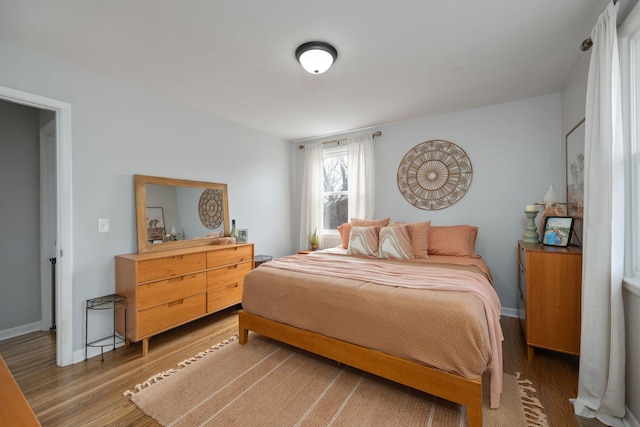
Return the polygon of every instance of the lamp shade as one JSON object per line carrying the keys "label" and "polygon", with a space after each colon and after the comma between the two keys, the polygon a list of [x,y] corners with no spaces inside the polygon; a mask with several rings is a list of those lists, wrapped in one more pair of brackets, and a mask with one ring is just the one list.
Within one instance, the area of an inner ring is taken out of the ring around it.
{"label": "lamp shade", "polygon": [[319,74],[323,73],[329,69],[338,56],[337,51],[334,47],[327,43],[323,42],[308,42],[301,45],[296,49],[295,56],[298,61],[307,72],[314,74]]}

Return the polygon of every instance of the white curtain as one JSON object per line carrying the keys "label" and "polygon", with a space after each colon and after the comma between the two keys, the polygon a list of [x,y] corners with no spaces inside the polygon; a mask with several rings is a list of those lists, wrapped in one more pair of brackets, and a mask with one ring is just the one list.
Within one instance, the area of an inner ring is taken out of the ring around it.
{"label": "white curtain", "polygon": [[611,426],[623,426],[621,419],[625,414],[625,349],[622,286],[624,251],[624,168],[621,111],[621,92],[616,20],[618,6],[610,3],[598,20],[591,34],[593,43],[588,79],[585,119],[585,164],[583,262],[582,319],[578,396],[573,402],[576,415],[597,419]]}
{"label": "white curtain", "polygon": [[350,218],[372,219],[374,211],[374,163],[373,140],[372,135],[362,135],[354,137],[348,139],[348,210]]}
{"label": "white curtain", "polygon": [[310,245],[308,241],[307,236],[313,233],[316,228],[319,236],[319,244],[322,249],[323,245],[323,231],[324,227],[323,212],[324,205],[323,200],[323,153],[322,144],[318,143],[305,146],[305,152],[304,171],[302,184],[301,207],[300,234],[300,249],[309,249]]}

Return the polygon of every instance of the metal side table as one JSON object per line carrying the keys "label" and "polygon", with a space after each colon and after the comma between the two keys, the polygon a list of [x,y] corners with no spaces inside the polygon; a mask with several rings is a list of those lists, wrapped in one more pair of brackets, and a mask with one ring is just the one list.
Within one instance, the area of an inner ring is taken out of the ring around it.
{"label": "metal side table", "polygon": [[[100,347],[101,351],[101,361],[104,361],[103,351],[105,347],[113,346],[114,352],[117,344],[124,343],[124,354],[127,355],[126,326],[126,297],[116,294],[112,294],[86,300],[86,305],[85,328],[85,360],[88,360],[88,347]],[[107,336],[88,343],[88,334],[89,312],[95,310],[113,310],[113,334]],[[121,336],[116,329],[116,311],[121,308],[124,313],[124,326],[125,336]]]}

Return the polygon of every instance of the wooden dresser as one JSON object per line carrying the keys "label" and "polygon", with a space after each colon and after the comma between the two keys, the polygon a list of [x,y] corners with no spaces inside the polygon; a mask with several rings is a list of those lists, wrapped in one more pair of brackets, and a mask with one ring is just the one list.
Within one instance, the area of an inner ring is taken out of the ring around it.
{"label": "wooden dresser", "polygon": [[581,320],[582,254],[581,247],[556,247],[518,241],[518,259],[519,315],[527,346],[527,359],[532,360],[535,347],[543,348],[579,356],[580,348]]}
{"label": "wooden dresser", "polygon": [[[132,342],[142,341],[142,352],[144,357],[148,354],[149,339],[157,334],[206,315],[237,304],[241,302],[244,276],[254,268],[254,244],[235,244],[233,245],[212,245],[140,254],[119,255],[115,257],[116,293],[127,297],[127,325],[126,338]],[[121,324],[118,324],[118,332],[123,333]]]}

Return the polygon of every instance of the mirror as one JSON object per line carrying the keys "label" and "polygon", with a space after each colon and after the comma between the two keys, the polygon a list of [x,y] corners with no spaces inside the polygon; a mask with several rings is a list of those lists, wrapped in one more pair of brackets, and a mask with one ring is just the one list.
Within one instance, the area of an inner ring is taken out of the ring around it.
{"label": "mirror", "polygon": [[226,184],[204,182],[140,175],[134,175],[138,252],[142,253],[214,244],[217,237],[229,235],[228,195]]}

